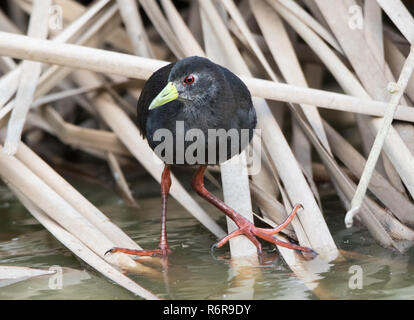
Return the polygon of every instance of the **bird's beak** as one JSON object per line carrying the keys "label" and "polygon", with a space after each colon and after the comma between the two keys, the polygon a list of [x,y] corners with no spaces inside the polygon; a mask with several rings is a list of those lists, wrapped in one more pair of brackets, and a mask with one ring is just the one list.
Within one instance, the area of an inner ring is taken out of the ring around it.
{"label": "bird's beak", "polygon": [[173,82],[169,82],[159,94],[154,98],[149,107],[149,111],[155,108],[163,105],[169,102],[178,98],[178,92]]}

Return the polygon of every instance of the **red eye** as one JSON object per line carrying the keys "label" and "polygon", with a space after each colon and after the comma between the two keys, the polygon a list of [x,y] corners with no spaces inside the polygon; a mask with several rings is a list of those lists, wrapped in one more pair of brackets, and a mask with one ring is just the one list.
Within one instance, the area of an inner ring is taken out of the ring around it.
{"label": "red eye", "polygon": [[184,78],[183,83],[189,85],[194,83],[195,79],[195,77],[191,74],[189,75],[188,75]]}

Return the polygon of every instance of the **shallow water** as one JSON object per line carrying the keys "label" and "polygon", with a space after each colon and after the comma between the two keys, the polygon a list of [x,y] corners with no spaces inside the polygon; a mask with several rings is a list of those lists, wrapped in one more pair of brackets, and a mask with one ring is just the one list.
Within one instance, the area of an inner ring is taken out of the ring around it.
{"label": "shallow water", "polygon": [[[169,201],[168,220],[168,237],[173,252],[170,257],[168,270],[159,278],[150,278],[140,275],[130,275],[137,282],[162,298],[173,299],[319,299],[323,298],[346,299],[414,299],[414,250],[410,249],[403,254],[384,249],[377,245],[366,231],[357,227],[346,229],[343,223],[344,210],[339,201],[329,190],[329,186],[320,189],[326,220],[339,248],[363,255],[356,260],[332,264],[327,271],[317,274],[319,280],[307,285],[297,278],[270,246],[264,248],[269,252],[266,265],[252,268],[233,266],[228,258],[228,246],[216,250],[216,259],[210,255],[210,246],[217,240],[173,199]],[[63,288],[52,289],[48,276],[38,277],[8,285],[0,281],[0,299],[140,299],[96,272],[74,256],[39,224],[21,205],[4,185],[0,185],[0,265],[7,265],[48,268],[54,265],[63,267]],[[78,181],[71,181],[89,199],[144,248],[157,248],[159,237],[160,200],[158,194],[158,184],[150,178],[141,178],[131,184],[141,206],[141,210],[129,209],[117,194],[110,189]],[[210,212],[220,225],[225,226],[224,216],[202,201],[203,207]],[[362,271],[362,282],[353,281],[352,267]],[[355,288],[354,283],[362,285],[362,289]],[[163,267],[155,266],[161,271]]]}

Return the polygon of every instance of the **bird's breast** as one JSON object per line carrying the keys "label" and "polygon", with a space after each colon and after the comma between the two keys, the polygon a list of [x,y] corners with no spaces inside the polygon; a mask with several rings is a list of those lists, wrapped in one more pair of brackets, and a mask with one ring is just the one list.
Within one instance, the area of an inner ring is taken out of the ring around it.
{"label": "bird's breast", "polygon": [[249,143],[253,135],[253,127],[238,117],[248,116],[236,111],[230,115],[222,112],[218,112],[218,109],[206,107],[202,110],[194,108],[164,108],[160,107],[149,114],[147,121],[147,139],[150,146],[161,160],[168,164],[185,165],[200,165],[204,164],[211,165],[217,164],[225,161],[242,151]]}

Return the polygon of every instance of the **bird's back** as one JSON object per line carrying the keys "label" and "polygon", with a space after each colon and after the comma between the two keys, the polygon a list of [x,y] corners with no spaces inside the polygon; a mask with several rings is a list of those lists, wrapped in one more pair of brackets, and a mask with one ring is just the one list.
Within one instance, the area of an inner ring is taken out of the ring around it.
{"label": "bird's back", "polygon": [[232,96],[234,109],[228,111],[234,114],[231,116],[234,120],[239,122],[233,125],[233,127],[249,129],[254,129],[256,126],[256,113],[251,100],[251,95],[246,85],[242,82],[240,78],[238,77],[228,69],[224,67],[220,66],[221,70],[222,70],[228,84],[229,84],[233,97]]}

